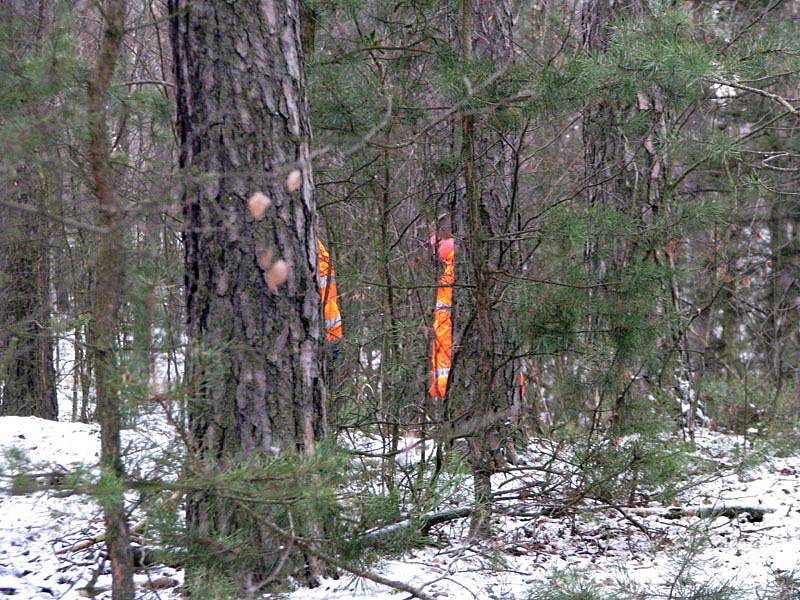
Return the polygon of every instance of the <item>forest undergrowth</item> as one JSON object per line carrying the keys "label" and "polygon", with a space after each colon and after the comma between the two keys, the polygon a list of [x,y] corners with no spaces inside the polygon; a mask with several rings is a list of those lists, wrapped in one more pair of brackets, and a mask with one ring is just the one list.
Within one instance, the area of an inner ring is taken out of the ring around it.
{"label": "forest undergrowth", "polygon": [[[385,441],[371,431],[341,431],[336,447],[305,470],[290,466],[299,486],[327,475],[328,491],[305,496],[284,486],[279,495],[261,501],[281,503],[285,493],[294,497],[281,525],[302,528],[303,510],[326,514],[326,540],[315,547],[336,555],[341,564],[317,587],[285,592],[295,599],[392,597],[400,583],[423,597],[565,600],[627,598],[721,599],[748,598],[787,600],[798,597],[794,544],[800,529],[800,453],[790,434],[765,436],[753,429],[745,436],[698,427],[693,446],[680,432],[660,434],[645,444],[640,435],[587,447],[542,437],[519,449],[519,461],[493,476],[494,507],[489,538],[479,539],[470,534],[471,476],[457,445],[438,463],[436,442],[407,435],[394,456],[385,456]],[[11,485],[0,501],[5,542],[0,559],[0,588],[28,597],[105,595],[109,577],[98,511],[105,498],[120,491],[109,488],[97,466],[98,431],[96,426],[11,417],[2,417],[3,476]],[[136,581],[142,594],[157,588],[161,598],[179,597],[184,568],[207,569],[209,588],[192,592],[192,597],[226,586],[219,558],[187,554],[181,496],[200,483],[180,474],[187,450],[174,426],[177,414],[164,405],[140,409],[123,435],[129,479],[124,496],[130,513],[138,563]],[[278,463],[251,465],[219,482],[231,499],[252,489],[253,478],[285,478],[288,472]],[[217,540],[237,556],[244,540]],[[387,461],[393,462],[392,480],[387,479]]]}

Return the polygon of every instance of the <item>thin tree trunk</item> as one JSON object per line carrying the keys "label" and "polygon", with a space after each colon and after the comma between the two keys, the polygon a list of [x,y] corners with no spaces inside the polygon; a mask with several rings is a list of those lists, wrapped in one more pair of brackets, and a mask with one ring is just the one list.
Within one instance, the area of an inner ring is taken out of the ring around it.
{"label": "thin tree trunk", "polygon": [[[472,533],[482,535],[489,532],[491,509],[491,476],[504,461],[501,450],[508,438],[508,432],[493,419],[486,419],[488,415],[504,410],[513,415],[514,387],[513,363],[500,366],[498,359],[507,348],[512,336],[500,331],[499,285],[495,275],[509,264],[510,255],[507,248],[485,239],[507,233],[513,222],[508,183],[510,155],[506,144],[485,118],[479,120],[469,111],[461,116],[462,147],[461,155],[464,172],[465,233],[468,278],[475,287],[467,306],[474,317],[469,332],[464,322],[461,327],[462,359],[461,369],[471,371],[466,376],[475,378],[473,385],[465,386],[467,407],[478,425],[469,439],[470,461],[474,482],[474,498],[476,509],[472,516]],[[481,1],[461,0],[460,42],[462,59],[466,65],[476,59],[490,61],[501,71],[492,75],[501,78],[502,72],[513,60],[511,29],[512,16],[510,3],[505,0]]]}
{"label": "thin tree trunk", "polygon": [[765,337],[768,360],[767,370],[770,374],[777,396],[782,388],[784,369],[783,363],[785,328],[784,324],[791,309],[787,307],[787,289],[791,284],[787,285],[786,262],[784,255],[788,244],[786,235],[787,223],[784,217],[780,199],[774,199],[771,205],[769,218],[770,238],[770,253],[771,271],[767,286],[768,296],[767,303],[768,311],[767,324],[768,330]]}
{"label": "thin tree trunk", "polygon": [[[106,119],[106,105],[108,93],[120,51],[124,30],[125,0],[106,0],[102,12],[105,22],[102,39],[89,85],[89,155],[94,193],[98,202],[98,224],[106,230],[98,239],[96,266],[96,280],[93,297],[92,346],[98,419],[101,427],[101,463],[105,476],[123,479],[124,471],[120,450],[120,416],[118,392],[114,383],[114,344],[120,300],[120,283],[124,277],[122,239],[118,230],[120,205],[115,191],[114,176],[110,161],[110,148]],[[112,567],[112,596],[114,600],[133,600],[134,595],[132,555],[130,551],[130,534],[123,499],[104,503],[104,517],[106,529],[106,543]]]}
{"label": "thin tree trunk", "polygon": [[396,461],[394,456],[399,446],[401,407],[400,398],[406,397],[407,379],[398,376],[399,365],[395,354],[400,351],[401,345],[398,333],[397,303],[395,295],[394,283],[390,266],[390,252],[389,221],[392,208],[391,183],[388,152],[384,152],[383,157],[384,161],[380,194],[383,203],[377,207],[380,215],[381,244],[380,248],[381,256],[380,268],[383,280],[385,294],[383,316],[383,336],[380,366],[380,389],[382,412],[382,417],[389,425],[389,457],[383,460],[384,481],[390,491],[394,490]]}

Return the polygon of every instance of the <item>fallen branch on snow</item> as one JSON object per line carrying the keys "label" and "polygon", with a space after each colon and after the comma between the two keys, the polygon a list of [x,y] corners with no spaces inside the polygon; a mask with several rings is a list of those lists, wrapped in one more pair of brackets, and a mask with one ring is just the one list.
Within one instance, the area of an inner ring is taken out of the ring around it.
{"label": "fallen branch on snow", "polygon": [[[733,519],[745,513],[749,522],[762,522],[765,514],[775,512],[774,508],[737,505],[706,505],[678,507],[631,507],[604,504],[595,506],[575,506],[571,507],[552,505],[538,505],[534,511],[519,512],[517,507],[511,506],[505,510],[498,508],[496,513],[501,515],[534,518],[543,516],[556,517],[567,514],[570,508],[575,511],[593,511],[614,510],[620,512],[627,519],[629,515],[644,516],[657,516],[668,519],[677,519],[689,517],[707,518],[726,517]],[[434,525],[472,516],[474,506],[468,505],[445,510],[427,513],[366,532],[361,540],[367,543],[374,543],[388,536],[405,530],[413,526],[418,528],[421,534],[427,534]]]}
{"label": "fallen branch on snow", "polygon": [[[92,538],[78,542],[69,547],[60,549],[56,551],[57,555],[72,553],[87,549],[99,543],[105,542],[106,538],[105,531]],[[184,491],[176,491],[168,498],[160,502],[160,506],[169,508],[175,505],[183,497]],[[145,518],[132,526],[130,530],[132,534],[139,534],[145,531],[146,521]]]}
{"label": "fallen branch on snow", "polygon": [[[418,526],[421,533],[426,534],[436,525],[471,516],[474,511],[474,506],[468,505],[445,510],[427,513],[366,532],[361,540],[367,543],[374,543],[381,539],[414,526]],[[552,516],[560,509],[554,506],[544,506],[539,510],[532,513],[526,513],[525,517]],[[506,514],[502,509],[495,509],[496,514]]]}
{"label": "fallen branch on snow", "polygon": [[658,516],[668,519],[677,519],[689,517],[708,518],[724,517],[735,519],[745,513],[749,522],[762,522],[765,514],[775,512],[775,508],[737,505],[730,505],[720,504],[718,505],[705,505],[681,507],[632,508],[628,509],[621,507],[639,516]]}

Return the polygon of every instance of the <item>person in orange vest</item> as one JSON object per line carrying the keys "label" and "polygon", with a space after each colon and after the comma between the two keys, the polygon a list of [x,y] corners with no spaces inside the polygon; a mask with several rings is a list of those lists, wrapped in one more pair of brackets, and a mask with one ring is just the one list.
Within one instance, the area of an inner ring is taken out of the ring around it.
{"label": "person in orange vest", "polygon": [[[434,316],[434,335],[432,351],[432,373],[429,394],[433,397],[443,398],[446,394],[451,365],[453,338],[452,306],[453,302],[453,286],[455,279],[455,245],[452,236],[438,240],[438,256],[443,261],[445,268],[438,281],[437,298]],[[432,244],[436,245],[437,241],[435,236],[431,238]]]}
{"label": "person in orange vest", "polygon": [[337,287],[334,268],[329,253],[323,243],[318,240],[318,255],[320,282],[320,289],[325,323],[326,339],[329,343],[336,344],[342,337],[343,333],[342,320],[338,302]]}

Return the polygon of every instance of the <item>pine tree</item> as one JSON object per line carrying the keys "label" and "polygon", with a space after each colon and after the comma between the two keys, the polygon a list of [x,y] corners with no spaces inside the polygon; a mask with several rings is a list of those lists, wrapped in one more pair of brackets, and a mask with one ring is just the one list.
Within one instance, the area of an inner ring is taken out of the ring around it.
{"label": "pine tree", "polygon": [[[463,202],[459,202],[455,222],[463,224],[464,230],[455,232],[463,236],[465,268],[460,269],[467,285],[475,287],[456,306],[458,311],[460,349],[453,363],[461,373],[455,376],[463,383],[464,401],[472,422],[469,440],[476,510],[473,516],[473,532],[485,534],[489,531],[491,508],[491,475],[505,463],[501,451],[508,445],[508,433],[502,424],[519,412],[519,397],[514,397],[514,361],[509,361],[514,338],[509,328],[503,326],[501,297],[504,286],[498,277],[505,269],[513,269],[511,235],[516,228],[513,188],[510,184],[513,147],[498,113],[503,109],[503,87],[496,84],[478,95],[475,102],[467,105],[461,120],[461,152],[464,186]],[[514,60],[511,3],[506,1],[478,2],[464,0],[460,6],[459,43],[462,61],[468,73],[474,68],[488,79],[503,79]],[[491,108],[497,112],[479,118],[470,113],[474,108]],[[483,80],[474,85],[487,85]]]}
{"label": "pine tree", "polygon": [[[184,232],[188,330],[191,348],[187,361],[190,425],[195,466],[208,476],[235,468],[242,463],[283,454],[313,456],[317,440],[326,434],[326,414],[320,368],[320,297],[317,274],[316,209],[309,150],[309,126],[298,1],[227,3],[177,0],[170,3],[182,169],[185,177]],[[199,548],[213,540],[245,535],[258,554],[235,568],[233,575],[242,595],[259,588],[282,561],[281,542],[268,526],[260,526],[238,505],[209,493],[195,493],[188,499],[187,520],[192,545]]]}
{"label": "pine tree", "polygon": [[[47,145],[47,127],[44,114],[49,80],[55,77],[53,73],[43,72],[31,78],[26,77],[26,70],[43,61],[48,51],[45,43],[50,15],[44,4],[18,0],[5,5],[0,14],[5,22],[0,51],[0,63],[7,67],[8,80],[4,83],[15,100],[0,108],[0,125],[11,128],[21,120],[32,125],[34,131],[20,132],[16,141],[17,151],[8,153],[18,159],[5,178],[11,202],[0,208],[0,227],[4,233],[0,255],[0,386],[0,415],[36,416],[54,420],[58,417],[53,360],[53,337],[50,328],[51,309],[50,290],[50,230],[47,216],[47,184],[52,178],[46,171],[51,152]],[[25,160],[18,152],[23,149],[35,156],[35,160]]]}

